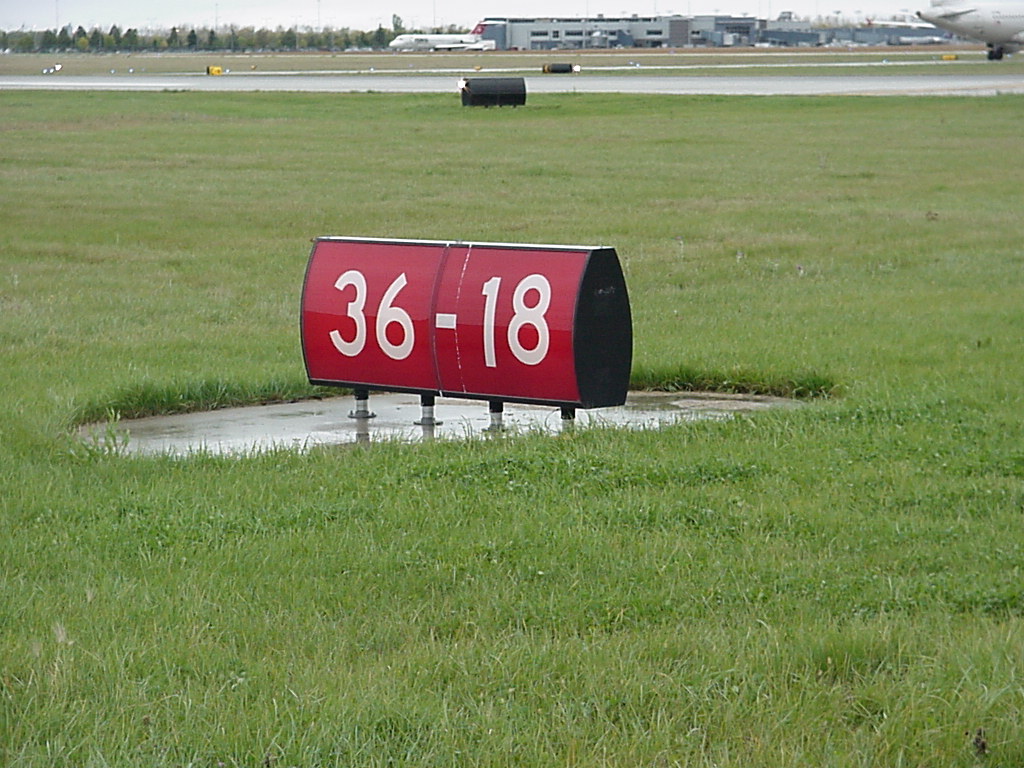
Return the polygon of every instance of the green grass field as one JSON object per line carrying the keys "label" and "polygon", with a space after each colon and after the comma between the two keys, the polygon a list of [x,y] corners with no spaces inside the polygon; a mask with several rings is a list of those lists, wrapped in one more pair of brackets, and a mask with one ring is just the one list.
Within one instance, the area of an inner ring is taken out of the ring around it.
{"label": "green grass field", "polygon": [[[1024,396],[1021,98],[791,98],[532,96],[524,109],[464,110],[452,96],[0,92],[0,511],[0,762],[5,766],[873,766],[1020,766],[1024,761]],[[600,430],[492,441],[370,446],[239,458],[128,458],[69,436],[85,420],[309,395],[298,344],[298,302],[310,238],[327,234],[614,245],[623,261],[634,310],[635,386],[786,393],[807,397],[807,407],[647,432]]]}
{"label": "green grass field", "polygon": [[[259,73],[328,74],[342,72],[415,74],[422,71],[499,72],[540,76],[542,65],[556,61],[578,63],[587,74],[696,75],[775,75],[782,71],[787,75],[808,74],[839,77],[855,72],[859,75],[955,74],[986,69],[1001,73],[1024,73],[1024,61],[1010,58],[995,64],[987,61],[984,45],[967,42],[948,46],[884,46],[873,48],[783,48],[765,49],[743,48],[629,49],[573,51],[413,52],[354,52],[236,53],[225,51],[202,53],[97,53],[21,54],[0,56],[0,75],[36,75],[60,62],[62,68],[56,79],[87,75],[114,75],[125,78],[162,74],[203,74],[209,65],[223,66],[229,78],[244,73]],[[956,54],[956,61],[942,61],[947,54]]]}

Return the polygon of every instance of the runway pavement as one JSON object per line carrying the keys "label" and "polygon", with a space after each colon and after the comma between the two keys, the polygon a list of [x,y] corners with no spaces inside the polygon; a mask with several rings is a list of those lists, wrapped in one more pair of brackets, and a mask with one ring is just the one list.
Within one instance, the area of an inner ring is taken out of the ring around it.
{"label": "runway pavement", "polygon": [[[979,68],[977,72],[949,74],[833,74],[825,76],[775,75],[762,74],[749,76],[726,75],[694,76],[663,74],[650,76],[638,74],[568,75],[563,76],[541,75],[526,77],[528,93],[625,93],[681,95],[962,95],[983,96],[1024,92],[1024,77]],[[380,72],[355,74],[257,73],[230,73],[219,76],[188,74],[174,75],[116,74],[97,76],[52,75],[0,76],[0,90],[189,91],[256,92],[260,91],[426,93],[457,93],[458,74],[395,74]]]}

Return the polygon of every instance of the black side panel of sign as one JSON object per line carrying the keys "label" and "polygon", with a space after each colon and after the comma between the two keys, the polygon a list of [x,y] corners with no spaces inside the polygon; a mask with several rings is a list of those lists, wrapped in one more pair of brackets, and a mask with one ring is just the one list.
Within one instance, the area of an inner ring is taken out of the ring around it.
{"label": "black side panel of sign", "polygon": [[575,365],[582,408],[617,406],[624,403],[628,389],[632,357],[632,322],[627,289],[616,251],[612,248],[597,249],[591,253],[581,283],[576,310],[574,337]]}

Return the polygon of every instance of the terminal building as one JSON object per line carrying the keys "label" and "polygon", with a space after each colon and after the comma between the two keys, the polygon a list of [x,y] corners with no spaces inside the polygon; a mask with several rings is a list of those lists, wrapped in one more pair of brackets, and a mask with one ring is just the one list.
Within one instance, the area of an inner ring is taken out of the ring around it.
{"label": "terminal building", "polygon": [[568,17],[532,18],[490,17],[483,20],[483,40],[493,40],[497,50],[564,50],[587,49],[721,47],[763,45],[786,46],[818,46],[836,43],[858,45],[908,44],[918,40],[922,42],[940,42],[935,27],[920,24],[891,26],[883,24],[852,28],[823,28],[807,22],[794,21],[790,14],[783,14],[775,21],[721,15],[687,16],[683,15],[573,18]]}
{"label": "terminal building", "polygon": [[493,40],[499,50],[537,50],[633,47],[645,48],[680,47],[687,45],[688,31],[687,19],[680,16],[609,18],[599,16],[591,18],[489,18],[484,20],[483,38]]}

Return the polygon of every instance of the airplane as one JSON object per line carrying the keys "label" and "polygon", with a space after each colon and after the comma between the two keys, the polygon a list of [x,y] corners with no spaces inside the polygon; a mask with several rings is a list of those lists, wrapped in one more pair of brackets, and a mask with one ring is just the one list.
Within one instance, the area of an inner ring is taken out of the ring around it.
{"label": "airplane", "polygon": [[926,11],[917,11],[917,17],[956,34],[980,40],[988,45],[988,60],[1001,60],[1004,55],[1019,52],[1024,44],[1024,2],[1020,0],[981,0],[977,3],[970,0],[932,0],[930,8]]}
{"label": "airplane", "polygon": [[468,34],[441,34],[407,33],[401,34],[389,43],[389,48],[396,50],[431,51],[483,51],[496,49],[496,44],[494,40],[485,40],[482,36],[486,26],[482,21]]}

